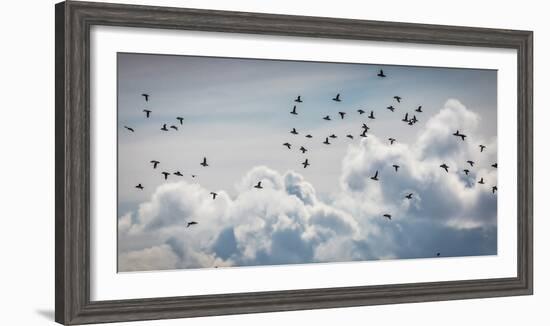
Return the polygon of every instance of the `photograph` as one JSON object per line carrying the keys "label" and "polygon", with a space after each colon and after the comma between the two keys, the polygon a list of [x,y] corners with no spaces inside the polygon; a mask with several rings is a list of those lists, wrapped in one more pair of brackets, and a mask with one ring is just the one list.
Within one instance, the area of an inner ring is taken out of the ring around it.
{"label": "photograph", "polygon": [[498,71],[494,69],[392,65],[381,63],[327,62],[117,52],[117,272],[262,266],[412,259],[447,259],[457,257],[498,255],[497,238],[498,165],[497,158],[497,89]]}

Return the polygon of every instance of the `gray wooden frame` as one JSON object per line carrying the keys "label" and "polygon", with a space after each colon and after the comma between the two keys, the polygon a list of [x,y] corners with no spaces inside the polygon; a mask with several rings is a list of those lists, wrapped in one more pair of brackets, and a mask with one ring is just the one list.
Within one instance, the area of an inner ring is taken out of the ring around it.
{"label": "gray wooden frame", "polygon": [[[533,294],[533,162],[532,86],[533,72],[533,32],[525,31],[461,27],[265,14],[81,2],[68,1],[56,4],[55,77],[56,134],[55,205],[56,209],[55,238],[56,269],[55,276],[55,318],[58,323],[71,324],[140,320],[325,308],[520,295]],[[95,25],[229,32],[365,40],[508,48],[517,50],[518,163],[517,260],[517,277],[508,278],[354,287],[244,293],[106,301],[90,301],[90,75],[90,28]]]}

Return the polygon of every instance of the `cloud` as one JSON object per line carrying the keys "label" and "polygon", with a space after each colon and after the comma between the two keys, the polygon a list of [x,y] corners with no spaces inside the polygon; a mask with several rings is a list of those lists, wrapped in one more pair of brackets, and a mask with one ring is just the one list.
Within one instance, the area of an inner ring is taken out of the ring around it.
{"label": "cloud", "polygon": [[[319,199],[314,186],[296,171],[279,172],[264,166],[257,166],[246,173],[235,185],[236,195],[230,196],[226,191],[219,191],[215,201],[201,185],[183,181],[160,185],[149,200],[142,203],[137,210],[119,217],[119,271],[125,271],[232,266],[266,265],[375,259],[433,257],[436,251],[445,256],[496,254],[496,196],[489,191],[496,182],[496,171],[489,166],[496,161],[496,139],[483,139],[477,134],[480,118],[456,100],[448,100],[440,111],[429,119],[414,143],[399,142],[393,145],[372,135],[349,147],[342,161],[340,184],[330,198]],[[477,163],[468,177],[462,171],[470,158]],[[464,142],[451,135],[457,128],[468,135]],[[449,174],[439,167],[444,161],[451,167]],[[486,151],[479,153],[478,143],[487,145]],[[380,182],[369,179],[378,170]],[[485,186],[475,183],[482,175],[486,182]],[[392,215],[391,222],[381,216],[386,212]],[[261,180],[264,190],[252,187]],[[188,221],[198,221],[197,225],[187,228]],[[392,163],[402,166],[397,173],[393,168]],[[414,193],[411,201],[403,197],[408,193]]]}

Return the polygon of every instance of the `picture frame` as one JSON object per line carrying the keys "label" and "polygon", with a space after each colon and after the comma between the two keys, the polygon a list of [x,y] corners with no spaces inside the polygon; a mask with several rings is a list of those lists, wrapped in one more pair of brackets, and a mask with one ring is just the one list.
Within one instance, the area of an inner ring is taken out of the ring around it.
{"label": "picture frame", "polygon": [[[342,307],[524,295],[533,294],[533,32],[524,31],[327,18],[128,5],[71,1],[55,4],[55,74],[56,170],[55,185],[56,210],[55,233],[55,320],[62,325],[175,318]],[[517,123],[518,133],[517,172],[517,277],[416,283],[219,294],[99,301],[91,301],[90,216],[90,160],[92,155],[90,145],[90,28],[95,25],[170,30],[184,30],[337,39],[480,47],[513,49],[517,51]]]}

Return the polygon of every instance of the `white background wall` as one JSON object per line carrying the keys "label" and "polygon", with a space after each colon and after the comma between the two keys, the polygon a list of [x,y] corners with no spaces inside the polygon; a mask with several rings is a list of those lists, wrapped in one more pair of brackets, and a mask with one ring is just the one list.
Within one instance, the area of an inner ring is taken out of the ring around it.
{"label": "white background wall", "polygon": [[[54,291],[54,1],[6,1],[0,12],[0,137],[0,262],[0,325],[53,325]],[[544,204],[546,197],[544,183],[549,180],[549,162],[545,144],[550,135],[550,129],[545,126],[550,117],[550,107],[545,106],[545,90],[550,86],[550,26],[545,1],[488,1],[464,0],[455,3],[435,0],[365,1],[341,0],[337,1],[257,0],[192,0],[140,1],[135,0],[126,2],[200,8],[349,18],[533,30],[535,34],[535,211],[535,296],[519,297],[323,310],[216,317],[137,323],[130,325],[219,325],[295,324],[300,323],[328,325],[402,324],[445,325],[510,325],[515,324],[548,325],[550,319],[546,311],[550,297],[550,263],[548,259],[550,244],[548,210]]]}

